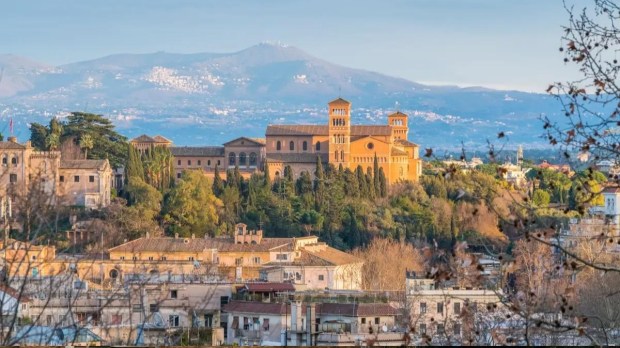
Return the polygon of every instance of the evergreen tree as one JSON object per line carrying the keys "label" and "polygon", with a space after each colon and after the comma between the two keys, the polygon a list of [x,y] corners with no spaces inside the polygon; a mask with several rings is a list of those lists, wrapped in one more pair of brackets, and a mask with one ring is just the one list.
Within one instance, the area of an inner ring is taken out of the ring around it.
{"label": "evergreen tree", "polygon": [[369,195],[369,189],[366,181],[366,177],[364,174],[363,169],[359,164],[358,166],[355,173],[359,187],[359,193],[361,197],[368,197]]}
{"label": "evergreen tree", "polygon": [[128,158],[126,169],[126,180],[128,184],[133,177],[138,178],[142,181],[145,181],[144,169],[141,157],[137,149],[132,146],[131,144],[127,144]]}
{"label": "evergreen tree", "polygon": [[379,178],[380,188],[379,193],[380,191],[380,196],[385,198],[388,194],[388,188],[387,179],[384,172],[383,168],[380,168],[379,171]]}
{"label": "evergreen tree", "polygon": [[325,193],[325,175],[322,164],[320,156],[317,156],[317,160],[315,172],[314,188],[315,202],[315,209],[319,212],[323,211],[324,207]]}
{"label": "evergreen tree", "polygon": [[381,191],[381,186],[379,173],[379,169],[378,158],[376,154],[376,152],[374,156],[373,167],[373,182],[374,190],[376,194],[377,197],[382,195],[380,193]]}
{"label": "evergreen tree", "polygon": [[343,176],[344,178],[344,186],[345,194],[349,197],[358,197],[360,196],[359,189],[359,184],[356,175],[351,170],[347,168],[344,172]]}
{"label": "evergreen tree", "polygon": [[372,169],[368,166],[367,171],[367,172],[365,176],[366,186],[368,189],[368,194],[371,199],[375,199],[376,195],[374,183],[372,175]]}
{"label": "evergreen tree", "polygon": [[213,192],[217,197],[221,197],[222,194],[224,189],[224,183],[220,175],[219,168],[217,164],[215,167],[214,173],[213,188]]}

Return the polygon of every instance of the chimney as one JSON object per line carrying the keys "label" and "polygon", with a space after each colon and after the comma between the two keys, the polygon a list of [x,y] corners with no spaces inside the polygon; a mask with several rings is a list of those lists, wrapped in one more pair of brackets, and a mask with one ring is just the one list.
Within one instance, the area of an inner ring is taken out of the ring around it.
{"label": "chimney", "polygon": [[17,138],[14,136],[10,136],[9,138],[8,136],[8,141],[13,143],[17,143]]}

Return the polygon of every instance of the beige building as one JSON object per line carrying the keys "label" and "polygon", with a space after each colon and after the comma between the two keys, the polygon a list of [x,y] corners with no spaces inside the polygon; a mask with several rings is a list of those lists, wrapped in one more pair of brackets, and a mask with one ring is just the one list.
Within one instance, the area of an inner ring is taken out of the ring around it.
{"label": "beige building", "polygon": [[50,204],[60,204],[82,206],[89,208],[97,208],[109,205],[112,179],[112,170],[107,160],[62,160],[60,151],[38,151],[34,149],[29,141],[20,145],[15,137],[11,137],[5,142],[0,142],[0,193],[1,217],[13,216],[15,201],[35,189],[48,199]]}
{"label": "beige building", "polygon": [[505,309],[500,300],[501,291],[464,287],[438,287],[433,279],[418,277],[415,272],[407,272],[406,285],[407,305],[409,309],[411,325],[416,328],[418,334],[442,339],[448,337],[453,338],[456,343],[464,336],[470,335],[476,328],[489,323],[480,323],[481,317],[491,318],[493,313],[499,313]]}
{"label": "beige building", "polygon": [[130,144],[134,146],[140,153],[144,153],[152,147],[162,146],[166,147],[170,147],[172,145],[172,141],[160,135],[157,135],[153,137],[144,134],[137,137],[131,140],[130,139]]}
{"label": "beige building", "polygon": [[351,125],[351,103],[341,98],[328,103],[329,120],[327,125],[269,125],[266,132],[267,169],[271,177],[281,176],[285,167],[290,165],[296,178],[303,171],[313,174],[318,157],[325,164],[331,164],[337,168],[341,165],[354,171],[359,165],[365,170],[373,167],[375,155],[389,183],[393,183],[403,180],[417,181],[421,173],[421,161],[419,157],[419,146],[408,140],[408,116],[400,111],[388,115],[388,125]]}

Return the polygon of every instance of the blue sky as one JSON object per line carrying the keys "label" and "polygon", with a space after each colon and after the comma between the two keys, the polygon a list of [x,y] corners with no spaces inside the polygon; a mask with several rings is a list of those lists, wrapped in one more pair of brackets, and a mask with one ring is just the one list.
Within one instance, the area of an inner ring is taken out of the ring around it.
{"label": "blue sky", "polygon": [[5,1],[0,8],[0,53],[12,53],[50,64],[63,64],[118,53],[144,53],[162,51],[182,53],[238,51],[263,41],[278,41],[300,48],[317,57],[346,66],[375,71],[419,82],[437,84],[477,85],[498,88],[542,92],[550,82],[569,79],[578,76],[574,66],[564,66],[559,49],[562,25],[568,18],[561,0],[365,0],[328,1],[274,0],[252,1],[223,0],[169,1],[151,0],[63,1],[51,0],[31,1]]}

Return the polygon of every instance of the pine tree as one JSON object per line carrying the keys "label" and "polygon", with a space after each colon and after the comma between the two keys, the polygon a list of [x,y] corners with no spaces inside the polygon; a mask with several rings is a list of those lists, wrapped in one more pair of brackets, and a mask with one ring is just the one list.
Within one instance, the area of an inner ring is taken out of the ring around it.
{"label": "pine tree", "polygon": [[220,197],[223,192],[224,188],[224,184],[219,171],[219,167],[216,165],[215,167],[213,185],[212,184],[213,189],[212,189],[214,194],[218,197]]}

